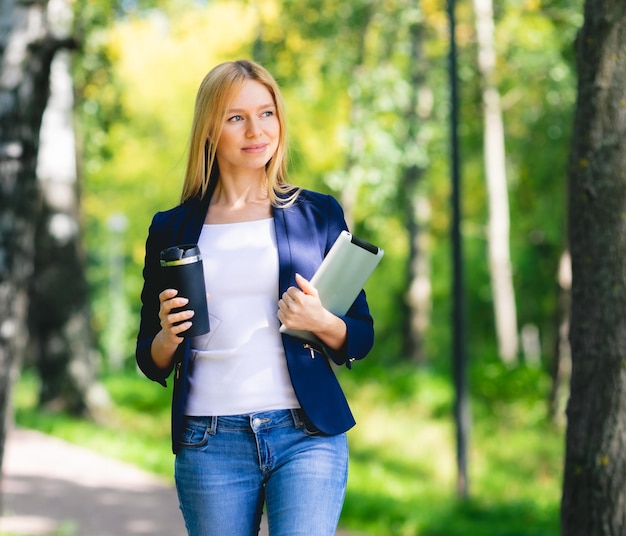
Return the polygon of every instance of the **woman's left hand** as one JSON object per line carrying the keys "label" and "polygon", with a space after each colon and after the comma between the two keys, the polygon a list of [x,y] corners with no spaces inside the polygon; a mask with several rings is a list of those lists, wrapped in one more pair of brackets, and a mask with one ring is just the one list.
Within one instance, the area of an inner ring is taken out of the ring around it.
{"label": "woman's left hand", "polygon": [[323,324],[325,317],[329,312],[323,308],[317,290],[311,285],[309,281],[299,274],[296,274],[295,279],[299,288],[293,286],[288,288],[283,294],[278,303],[279,308],[278,312],[278,316],[282,324],[291,329],[313,331],[317,329]]}
{"label": "woman's left hand", "polygon": [[318,292],[309,281],[299,274],[296,274],[295,279],[299,288],[293,286],[288,288],[278,303],[278,317],[282,324],[291,329],[309,331],[314,333],[327,344],[331,347],[337,349],[343,345],[346,335],[346,325],[342,320],[323,307]]}

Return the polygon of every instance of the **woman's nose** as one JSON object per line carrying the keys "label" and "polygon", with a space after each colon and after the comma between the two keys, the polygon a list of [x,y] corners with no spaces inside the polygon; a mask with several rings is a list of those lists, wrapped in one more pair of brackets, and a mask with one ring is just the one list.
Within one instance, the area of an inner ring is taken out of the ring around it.
{"label": "woman's nose", "polygon": [[247,131],[246,133],[248,137],[256,137],[261,133],[261,129],[259,124],[257,120],[255,119],[250,119],[247,126]]}

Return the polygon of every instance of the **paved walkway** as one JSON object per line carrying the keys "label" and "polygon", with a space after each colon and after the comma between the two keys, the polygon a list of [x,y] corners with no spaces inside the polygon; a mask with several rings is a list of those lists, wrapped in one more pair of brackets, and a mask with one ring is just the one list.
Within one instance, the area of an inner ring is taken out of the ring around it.
{"label": "paved walkway", "polygon": [[137,468],[43,434],[28,430],[15,430],[10,432],[5,449],[2,516],[0,520],[0,534],[74,536],[108,536],[141,535],[166,536],[184,535],[185,531],[175,491],[167,482]]}
{"label": "paved walkway", "polygon": [[[170,483],[135,467],[40,433],[28,430],[12,430],[9,435],[6,446],[2,487],[2,515],[0,519],[0,535],[93,536],[131,536],[140,535],[163,536],[182,536],[186,534],[175,491]],[[261,536],[267,536],[267,528],[262,526]]]}

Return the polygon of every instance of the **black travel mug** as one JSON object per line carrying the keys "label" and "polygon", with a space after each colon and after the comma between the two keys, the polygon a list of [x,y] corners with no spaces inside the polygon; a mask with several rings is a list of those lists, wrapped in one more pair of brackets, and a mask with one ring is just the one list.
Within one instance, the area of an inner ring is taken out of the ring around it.
{"label": "black travel mug", "polygon": [[192,327],[178,335],[185,337],[192,337],[205,334],[210,331],[207,300],[202,260],[200,250],[196,244],[188,244],[171,247],[160,251],[160,263],[164,273],[165,288],[172,288],[178,290],[178,296],[187,298],[189,302],[185,307],[171,309],[173,313],[185,310],[192,309],[195,314],[191,319]]}

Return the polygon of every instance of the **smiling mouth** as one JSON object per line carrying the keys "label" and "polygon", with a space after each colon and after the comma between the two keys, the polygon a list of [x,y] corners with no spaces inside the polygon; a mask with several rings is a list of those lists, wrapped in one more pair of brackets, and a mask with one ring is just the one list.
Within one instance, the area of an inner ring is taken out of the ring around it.
{"label": "smiling mouth", "polygon": [[244,147],[242,150],[246,152],[251,152],[253,153],[262,152],[267,148],[267,144],[257,144],[259,145],[255,145]]}

